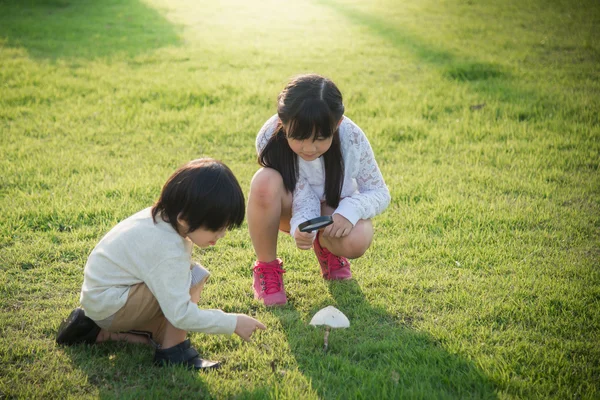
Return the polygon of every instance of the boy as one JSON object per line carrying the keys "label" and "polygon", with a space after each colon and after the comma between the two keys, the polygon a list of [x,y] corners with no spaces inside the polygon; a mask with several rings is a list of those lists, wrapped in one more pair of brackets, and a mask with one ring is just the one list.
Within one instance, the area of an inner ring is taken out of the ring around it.
{"label": "boy", "polygon": [[200,247],[212,246],[225,235],[226,230],[240,226],[244,220],[245,208],[244,196],[237,180],[229,168],[220,162],[209,158],[192,161],[178,169],[164,185],[159,200],[150,208],[145,209],[122,221],[104,236],[89,256],[85,269],[80,301],[83,308],[77,308],[59,327],[57,343],[67,345],[79,343],[100,343],[109,339],[156,345],[154,360],[156,365],[181,364],[196,370],[218,368],[220,363],[201,359],[186,337],[188,331],[221,334],[235,333],[247,341],[256,329],[267,329],[262,323],[246,315],[225,313],[220,310],[202,310],[197,307],[201,292],[210,272],[190,260],[194,244]]}

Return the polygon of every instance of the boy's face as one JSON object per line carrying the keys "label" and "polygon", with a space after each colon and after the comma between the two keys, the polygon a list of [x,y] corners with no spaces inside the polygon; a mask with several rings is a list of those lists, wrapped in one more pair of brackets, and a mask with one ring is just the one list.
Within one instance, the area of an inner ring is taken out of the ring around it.
{"label": "boy's face", "polygon": [[201,228],[197,228],[195,231],[186,233],[186,237],[190,239],[193,243],[199,247],[204,248],[210,246],[214,246],[218,240],[224,237],[226,233],[226,229],[224,228],[216,232],[215,232]]}
{"label": "boy's face", "polygon": [[217,241],[225,236],[227,229],[223,228],[217,232],[205,229],[201,227],[197,229],[192,232],[188,232],[189,230],[189,225],[181,218],[177,219],[180,235],[187,238],[199,247],[203,248],[215,245]]}

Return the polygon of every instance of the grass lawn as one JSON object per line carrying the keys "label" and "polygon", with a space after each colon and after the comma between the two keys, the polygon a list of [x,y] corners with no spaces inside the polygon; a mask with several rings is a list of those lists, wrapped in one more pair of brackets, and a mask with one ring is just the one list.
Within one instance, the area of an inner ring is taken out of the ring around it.
{"label": "grass lawn", "polygon": [[[193,1],[189,0],[0,0],[0,351],[0,398],[273,398],[284,399],[487,398],[600,399],[600,5],[597,0],[402,0]],[[392,195],[390,207],[374,220],[376,232],[371,250],[353,263],[354,281],[328,283],[321,279],[314,254],[297,250],[289,237],[280,237],[280,255],[285,265],[289,305],[269,310],[252,300],[250,267],[255,258],[246,226],[231,233],[216,246],[193,255],[213,272],[200,306],[251,314],[269,326],[248,344],[236,337],[190,334],[192,342],[206,357],[225,361],[221,372],[205,374],[151,366],[152,349],[133,345],[57,347],[54,340],[58,324],[78,303],[86,258],[99,239],[118,221],[154,203],[166,178],[181,164],[204,155],[221,159],[233,169],[246,191],[257,167],[254,142],[257,130],[275,111],[275,97],[292,75],[313,71],[332,78],[343,91],[347,113],[367,134]],[[307,325],[314,312],[332,304],[349,316],[351,328],[331,333],[329,353],[322,354],[323,331]]]}

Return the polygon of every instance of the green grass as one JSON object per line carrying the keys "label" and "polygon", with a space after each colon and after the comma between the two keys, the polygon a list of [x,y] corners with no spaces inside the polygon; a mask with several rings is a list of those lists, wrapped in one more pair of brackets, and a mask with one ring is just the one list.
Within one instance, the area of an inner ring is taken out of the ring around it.
{"label": "green grass", "polygon": [[[320,0],[277,1],[107,0],[0,0],[0,398],[379,398],[600,398],[600,121],[600,6],[593,0],[466,1]],[[248,344],[235,337],[190,334],[193,343],[208,357],[226,362],[218,374],[196,374],[176,368],[151,368],[151,349],[119,344],[58,348],[53,341],[59,322],[77,305],[85,261],[93,246],[115,223],[156,200],[163,183],[178,165],[204,155],[226,161],[246,189],[257,167],[253,140],[262,123],[275,112],[276,95],[293,74],[316,71],[333,79],[344,93],[347,114],[366,131],[393,197],[389,209],[375,219],[376,237],[367,255],[353,262],[354,281],[330,284],[320,279],[314,255],[295,249],[290,238],[281,237],[280,255],[285,261],[289,306],[266,310],[252,299],[250,269],[254,255],[246,227],[230,233],[216,248],[194,254],[213,274],[201,305],[254,315],[270,327]],[[322,332],[307,325],[314,311],[333,304],[349,316],[351,328],[331,333],[329,353],[322,354]]]}

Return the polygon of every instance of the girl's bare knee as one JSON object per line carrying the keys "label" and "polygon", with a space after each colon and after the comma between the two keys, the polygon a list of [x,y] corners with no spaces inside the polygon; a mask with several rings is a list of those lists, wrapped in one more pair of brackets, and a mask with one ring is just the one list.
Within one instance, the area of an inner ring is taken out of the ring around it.
{"label": "girl's bare knee", "polygon": [[360,221],[355,227],[350,235],[344,243],[345,250],[347,254],[346,257],[351,258],[358,258],[364,255],[371,245],[373,237],[373,229],[371,221]]}
{"label": "girl's bare knee", "polygon": [[273,204],[281,201],[282,190],[283,186],[283,180],[280,174],[272,168],[263,168],[254,175],[251,183],[250,190],[249,201],[262,206],[270,206]]}
{"label": "girl's bare knee", "polygon": [[347,258],[353,259],[358,258],[364,255],[368,249],[370,244],[363,240],[350,240],[346,245],[345,253]]}

